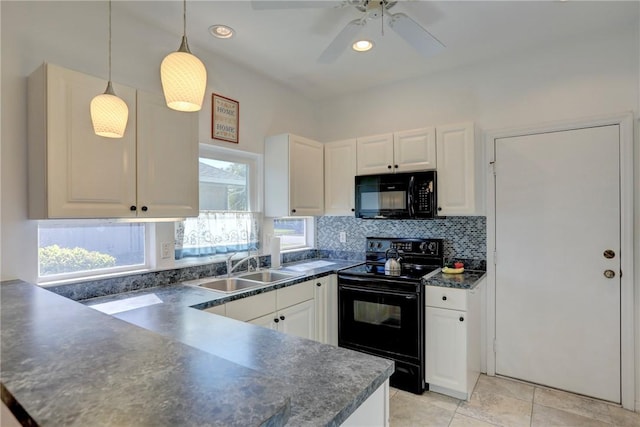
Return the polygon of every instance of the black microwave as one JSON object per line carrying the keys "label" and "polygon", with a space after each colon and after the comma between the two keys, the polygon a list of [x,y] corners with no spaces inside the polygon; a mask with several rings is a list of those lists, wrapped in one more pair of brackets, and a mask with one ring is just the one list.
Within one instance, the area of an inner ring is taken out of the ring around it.
{"label": "black microwave", "polygon": [[436,171],[423,171],[418,172],[357,176],[355,178],[355,214],[356,218],[375,219],[420,219],[433,218],[437,216],[436,179]]}

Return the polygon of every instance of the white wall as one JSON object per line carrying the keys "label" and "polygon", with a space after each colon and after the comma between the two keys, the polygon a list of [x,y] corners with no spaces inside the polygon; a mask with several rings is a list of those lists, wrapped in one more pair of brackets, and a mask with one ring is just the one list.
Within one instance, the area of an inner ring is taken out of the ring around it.
{"label": "white wall", "polygon": [[[17,278],[30,280],[36,272],[36,221],[27,221],[27,158],[26,77],[44,61],[104,78],[107,76],[107,2],[11,2],[1,1],[2,122],[1,135],[2,176],[1,183],[2,281]],[[208,87],[203,109],[200,113],[200,141],[229,148],[234,148],[262,154],[265,136],[285,132],[293,132],[313,138],[317,136],[314,110],[312,103],[276,82],[224,59],[207,55],[197,46],[191,45],[191,50],[202,59],[208,69]],[[118,2],[113,2],[113,81],[149,91],[161,93],[159,66],[165,55],[177,49],[180,43],[180,34],[168,34],[143,22],[133,21],[123,13],[119,13]],[[240,141],[239,145],[211,140],[211,95],[212,91],[240,102]],[[154,34],[156,44],[141,44],[136,36],[143,32]]]}
{"label": "white wall", "polygon": [[[620,28],[618,32],[600,33],[559,44],[496,59],[489,59],[480,64],[370,90],[332,100],[321,105],[321,140],[326,141],[440,124],[474,121],[484,130],[517,127],[552,121],[568,120],[633,111],[636,118],[640,112],[640,33],[637,22],[633,28]],[[636,409],[640,411],[640,128],[635,141],[635,221],[636,365]]]}

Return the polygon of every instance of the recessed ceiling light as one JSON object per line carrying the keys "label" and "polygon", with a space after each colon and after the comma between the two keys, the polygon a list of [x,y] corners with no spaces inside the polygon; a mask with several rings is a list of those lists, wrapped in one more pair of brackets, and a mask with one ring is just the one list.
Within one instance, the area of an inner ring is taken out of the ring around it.
{"label": "recessed ceiling light", "polygon": [[352,45],[352,49],[358,52],[365,52],[370,50],[374,47],[373,42],[372,42],[368,40],[361,40],[357,41]]}
{"label": "recessed ceiling light", "polygon": [[209,26],[209,30],[212,35],[217,38],[226,39],[230,38],[234,35],[234,31],[231,27],[224,25],[214,25],[210,27]]}

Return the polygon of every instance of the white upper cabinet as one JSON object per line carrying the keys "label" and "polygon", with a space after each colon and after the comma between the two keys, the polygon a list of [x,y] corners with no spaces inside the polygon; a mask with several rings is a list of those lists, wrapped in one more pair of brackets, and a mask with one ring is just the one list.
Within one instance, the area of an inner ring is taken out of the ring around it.
{"label": "white upper cabinet", "polygon": [[325,215],[348,216],[353,216],[355,209],[355,178],[357,165],[356,164],[356,139],[347,139],[349,140],[337,141],[324,144],[325,172],[324,171],[325,185]]}
{"label": "white upper cabinet", "polygon": [[394,170],[398,172],[405,172],[432,169],[436,169],[436,138],[435,127],[426,128],[399,132],[394,133]]}
{"label": "white upper cabinet", "polygon": [[393,133],[365,137],[357,138],[357,175],[363,175],[386,173],[393,172],[393,155],[394,151],[393,144]]}
{"label": "white upper cabinet", "polygon": [[299,216],[315,216],[322,215],[324,211],[324,147],[321,143],[305,138],[289,134],[283,134],[267,138],[265,142],[265,216],[270,217]]}
{"label": "white upper cabinet", "polygon": [[91,218],[174,217],[194,216],[198,214],[198,164],[197,115],[186,117],[165,107],[163,112],[154,97],[139,93],[134,89],[114,84],[114,91],[128,104],[129,118],[124,137],[114,139],[95,136],[90,115],[90,101],[105,91],[107,81],[49,64],[43,64],[28,79],[28,95],[29,207],[29,219],[65,218]]}
{"label": "white upper cabinet", "polygon": [[198,216],[199,211],[198,114],[171,110],[167,107],[163,96],[138,91],[137,152],[138,202],[138,216],[159,217],[181,217]]}
{"label": "white upper cabinet", "polygon": [[90,115],[90,102],[97,95],[103,93],[106,87],[106,81],[49,64],[44,64],[28,78],[29,217],[33,219],[64,218],[136,217],[136,212],[129,209],[136,204],[136,89],[114,84],[114,91],[128,104],[129,116],[127,127],[123,138],[114,139],[95,136]]}
{"label": "white upper cabinet", "polygon": [[473,123],[466,123],[437,127],[436,143],[437,147],[437,181],[438,215],[444,216],[451,215],[474,215],[479,210],[476,206],[476,164],[475,141],[475,129]]}
{"label": "white upper cabinet", "polygon": [[357,174],[361,175],[413,171],[431,169],[436,169],[436,158],[435,127],[425,128],[366,137],[357,139]]}

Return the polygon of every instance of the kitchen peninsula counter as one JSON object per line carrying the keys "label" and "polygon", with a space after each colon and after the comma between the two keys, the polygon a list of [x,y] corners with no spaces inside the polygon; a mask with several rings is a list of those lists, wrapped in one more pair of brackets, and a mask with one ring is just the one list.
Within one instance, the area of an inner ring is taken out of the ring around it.
{"label": "kitchen peninsula counter", "polygon": [[214,298],[213,292],[179,284],[149,289],[142,293],[155,295],[159,303],[118,313],[111,316],[22,281],[11,281],[0,284],[2,307],[2,355],[1,376],[3,400],[22,421],[32,421],[39,425],[182,425],[269,426],[340,425],[393,373],[393,362],[380,358],[287,335],[191,308]]}

